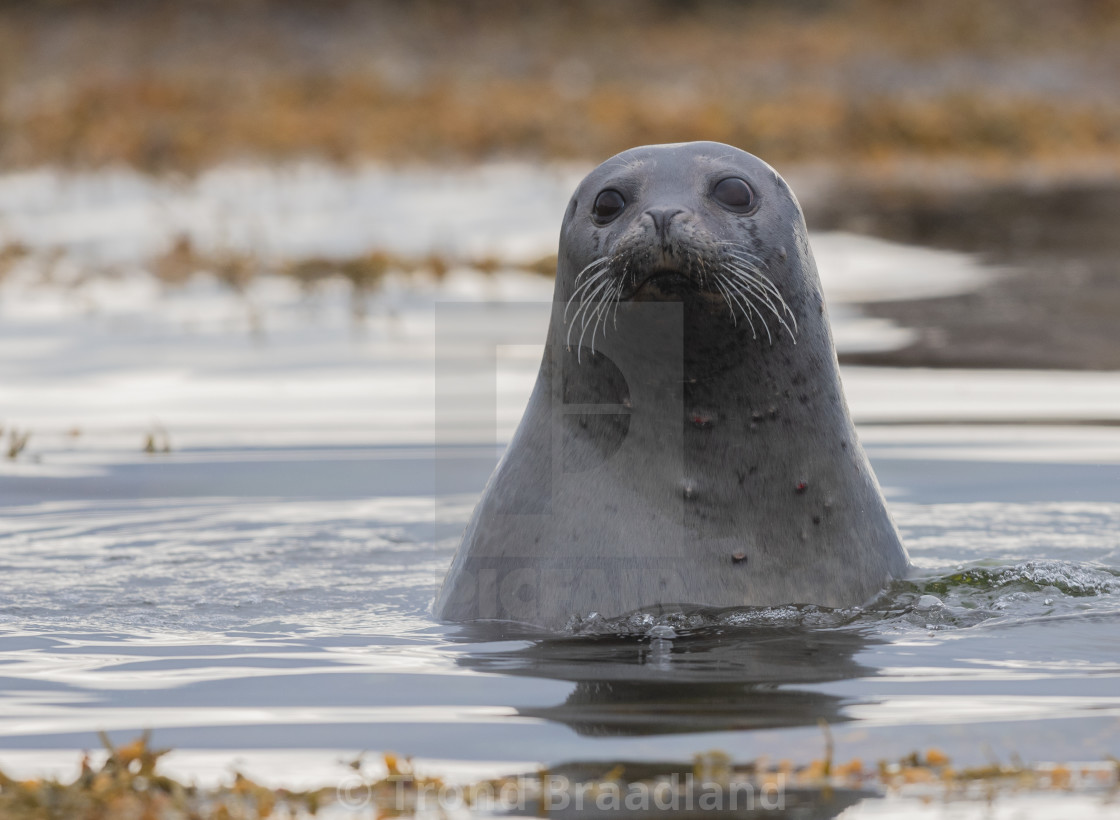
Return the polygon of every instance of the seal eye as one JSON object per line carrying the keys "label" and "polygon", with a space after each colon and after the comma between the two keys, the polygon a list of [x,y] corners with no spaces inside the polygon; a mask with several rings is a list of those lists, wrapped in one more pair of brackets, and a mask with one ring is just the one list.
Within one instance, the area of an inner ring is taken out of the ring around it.
{"label": "seal eye", "polygon": [[726,207],[738,211],[748,211],[754,206],[755,200],[754,194],[747,182],[740,178],[734,177],[728,177],[717,183],[713,189],[712,194],[717,201]]}
{"label": "seal eye", "polygon": [[617,217],[625,207],[626,201],[618,191],[611,189],[600,192],[594,203],[592,211],[596,221],[602,224],[608,223]]}

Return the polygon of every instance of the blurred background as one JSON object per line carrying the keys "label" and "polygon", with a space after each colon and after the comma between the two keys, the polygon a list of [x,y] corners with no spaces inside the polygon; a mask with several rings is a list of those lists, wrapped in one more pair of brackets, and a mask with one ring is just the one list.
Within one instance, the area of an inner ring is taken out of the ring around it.
{"label": "blurred background", "polygon": [[[698,139],[723,141],[760,155],[793,179],[813,228],[845,230],[980,254],[987,262],[1017,266],[1014,284],[992,283],[978,293],[917,305],[897,300],[869,311],[916,329],[910,343],[888,359],[913,364],[1120,367],[1120,335],[1114,183],[1120,173],[1120,6],[1111,0],[889,2],[885,0],[800,0],[780,3],[709,0],[577,0],[555,4],[473,0],[442,2],[255,0],[168,2],[132,0],[37,0],[0,3],[0,166],[8,172],[48,168],[57,174],[150,174],[156,186],[184,186],[217,167],[315,162],[342,176],[363,165],[463,167],[515,160],[543,169],[562,163],[583,170],[632,145]],[[425,268],[439,275],[454,262],[473,261],[485,271],[514,261],[550,273],[549,259],[526,259],[543,245],[479,238],[470,248],[446,241],[447,225],[409,243],[371,230],[337,243],[280,248],[238,213],[219,239],[171,217],[135,253],[156,275],[174,283],[215,266],[236,291],[266,262],[306,281],[341,275],[364,294],[388,269],[419,268],[428,252],[459,257],[429,260]],[[47,236],[19,225],[29,206],[5,195],[0,206],[0,275],[31,250],[58,255],[74,246],[65,230]],[[257,242],[237,235],[255,229]]]}
{"label": "blurred background", "polygon": [[313,156],[343,162],[400,160],[450,162],[514,156],[535,160],[597,160],[636,144],[706,138],[746,146],[776,162],[891,168],[908,161],[965,160],[995,174],[1029,161],[1042,173],[1114,163],[1120,136],[1115,84],[1120,8],[1107,0],[894,3],[887,0],[796,0],[778,3],[707,0],[581,0],[551,5],[510,0],[398,1],[200,0],[184,3],[131,0],[40,0],[3,3],[3,161],[8,168],[48,163],[87,169],[120,163],[149,172],[195,171],[222,161],[249,157],[275,161]]}

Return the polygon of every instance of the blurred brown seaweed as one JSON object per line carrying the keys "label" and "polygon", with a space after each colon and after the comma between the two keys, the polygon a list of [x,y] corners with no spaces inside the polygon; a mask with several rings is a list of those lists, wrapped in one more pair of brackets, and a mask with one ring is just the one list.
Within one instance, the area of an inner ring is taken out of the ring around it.
{"label": "blurred brown seaweed", "polygon": [[150,171],[194,171],[215,163],[248,157],[274,161],[313,156],[338,161],[473,161],[496,157],[599,158],[636,144],[706,138],[733,143],[778,162],[881,163],[905,158],[966,158],[979,163],[1083,161],[1087,156],[1120,160],[1120,4],[1111,0],[913,0],[801,0],[794,2],[579,0],[556,4],[476,0],[415,2],[321,0],[197,0],[187,3],[114,0],[0,3],[0,167],[128,165]]}

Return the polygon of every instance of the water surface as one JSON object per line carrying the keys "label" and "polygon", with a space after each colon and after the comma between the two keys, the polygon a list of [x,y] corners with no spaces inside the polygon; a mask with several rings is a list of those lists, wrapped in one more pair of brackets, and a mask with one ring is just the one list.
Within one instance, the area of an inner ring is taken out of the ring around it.
{"label": "water surface", "polygon": [[[517,419],[535,375],[550,283],[510,271],[489,279],[461,270],[442,283],[390,280],[360,324],[337,282],[308,293],[280,277],[263,278],[241,297],[206,279],[169,291],[134,269],[140,252],[112,240],[119,276],[46,282],[31,264],[10,274],[0,291],[0,417],[33,436],[18,459],[0,464],[0,768],[17,773],[69,770],[102,729],[119,742],[152,728],[156,745],[175,747],[167,766],[190,777],[217,778],[231,761],[271,783],[330,782],[359,750],[393,750],[441,772],[490,773],[569,763],[688,761],[698,752],[721,748],[738,760],[821,757],[820,719],[832,725],[838,758],[888,759],[936,746],[956,760],[1098,761],[1120,753],[1120,384],[1117,374],[845,368],[843,375],[854,418],[918,571],[860,610],[830,611],[804,607],[577,621],[567,635],[545,635],[509,625],[452,626],[434,622],[428,609],[470,510]],[[841,348],[902,343],[907,329],[865,320],[856,307],[867,292],[890,293],[888,272],[914,262],[915,277],[899,287],[909,296],[942,270],[957,289],[984,275],[969,257],[832,234],[820,237],[818,253]],[[434,361],[440,300],[458,302],[491,318],[473,324],[480,349],[501,345],[490,411],[438,428]],[[101,181],[87,201],[148,202],[133,187]],[[548,231],[529,218],[523,247],[536,253]],[[251,332],[244,299],[252,300],[264,332]],[[80,180],[56,195],[82,204]],[[517,332],[496,342],[486,335],[494,326]],[[18,204],[9,179],[0,206]],[[148,437],[171,451],[142,453]]]}

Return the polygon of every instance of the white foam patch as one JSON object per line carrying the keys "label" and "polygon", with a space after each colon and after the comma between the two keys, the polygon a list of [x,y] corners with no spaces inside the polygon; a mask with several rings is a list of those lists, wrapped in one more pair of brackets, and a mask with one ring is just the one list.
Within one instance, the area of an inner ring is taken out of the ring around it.
{"label": "white foam patch", "polygon": [[992,421],[1009,422],[1097,420],[1111,422],[1120,421],[1120,372],[1000,370],[845,367],[842,374],[845,391],[855,422],[912,422],[933,420],[944,422]]}
{"label": "white foam patch", "polygon": [[554,251],[566,202],[586,168],[569,166],[493,163],[461,168],[396,167],[368,164],[344,168],[323,163],[307,162],[281,166],[233,164],[214,167],[192,180],[155,178],[125,169],[66,174],[42,170],[0,176],[0,240],[18,240],[38,249],[61,247],[104,263],[135,264],[163,250],[177,235],[189,235],[200,247],[247,250],[267,256],[353,255],[375,247],[406,253],[440,252],[455,255],[493,254],[526,260]]}
{"label": "white foam patch", "polygon": [[[43,171],[0,175],[0,240],[20,240],[42,251],[59,246],[68,253],[45,282],[39,259],[17,263],[0,286],[0,424],[34,433],[18,466],[0,461],[4,472],[35,470],[34,456],[49,456],[41,470],[86,467],[109,451],[136,452],[149,433],[167,431],[173,448],[410,443],[431,443],[435,437],[435,398],[469,385],[478,366],[497,367],[496,393],[473,404],[463,401],[457,429],[445,431],[462,442],[508,442],[535,380],[553,286],[549,278],[506,270],[489,277],[458,268],[439,282],[421,276],[388,278],[377,292],[358,305],[344,281],[328,281],[309,293],[288,277],[260,276],[240,295],[205,275],[177,288],[166,288],[142,271],[143,261],[185,232],[204,248],[239,248],[270,256],[353,253],[381,246],[405,252],[501,253],[528,259],[554,251],[564,205],[583,168],[496,164],[464,169],[362,167],[353,171],[311,163],[285,167],[223,165],[192,181],[156,179],[124,170],[65,175]],[[1120,420],[1120,375],[1108,373],[1052,373],[846,368],[843,376],[856,423]],[[859,315],[853,301],[944,295],[977,286],[984,274],[969,256],[828,232],[812,237],[839,350],[887,350],[910,342],[912,331]],[[440,354],[462,357],[462,368],[443,368],[439,391],[434,381],[439,302],[506,304],[501,313],[467,312],[455,331],[462,348],[445,347]],[[1094,450],[1113,460],[1114,444],[1066,440],[1059,446],[1086,460]],[[81,276],[85,266],[107,262],[119,266],[117,275]]]}
{"label": "white foam patch", "polygon": [[990,275],[973,256],[952,251],[916,247],[865,236],[841,232],[814,233],[811,240],[825,294],[830,303],[855,303],[939,297],[968,292],[982,284]]}
{"label": "white foam patch", "polygon": [[[282,166],[231,164],[214,167],[193,180],[155,178],[125,169],[66,174],[45,170],[0,175],[0,242],[20,242],[44,254],[61,251],[64,256],[49,263],[53,280],[81,284],[77,292],[41,293],[19,305],[22,315],[62,319],[73,305],[86,312],[130,312],[152,306],[162,289],[151,279],[107,283],[83,279],[88,264],[110,265],[122,271],[139,270],[183,235],[203,250],[238,250],[271,261],[310,256],[343,257],[381,248],[416,256],[433,251],[458,259],[488,255],[528,262],[556,252],[560,225],[569,196],[587,167],[500,162],[460,168],[396,167],[367,164],[345,169],[323,163],[307,162]],[[826,298],[833,307],[836,342],[841,351],[885,351],[908,343],[912,335],[887,321],[866,319],[836,307],[861,302],[949,295],[977,287],[985,278],[978,263],[966,254],[918,248],[847,233],[828,232],[811,237]],[[462,281],[454,279],[444,286],[444,297],[462,299],[549,299],[552,287],[544,282],[523,287],[508,280]],[[209,322],[237,323],[241,304],[209,316]],[[43,266],[22,264],[15,267],[37,277]],[[258,300],[262,289],[281,285],[255,283]]]}

